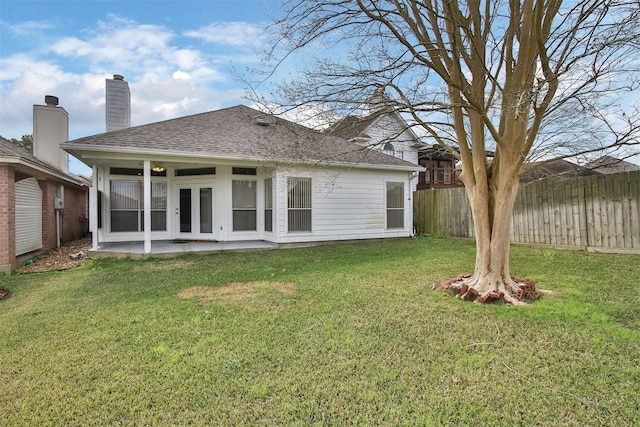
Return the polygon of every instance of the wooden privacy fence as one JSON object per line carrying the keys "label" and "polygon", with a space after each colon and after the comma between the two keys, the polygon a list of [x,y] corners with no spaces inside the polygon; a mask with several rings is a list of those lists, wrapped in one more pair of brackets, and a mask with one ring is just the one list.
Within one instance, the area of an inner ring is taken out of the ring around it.
{"label": "wooden privacy fence", "polygon": [[[640,170],[609,175],[588,176],[564,180],[552,178],[521,187],[516,200],[512,220],[511,242],[515,243],[577,248],[616,252],[640,253]],[[464,188],[422,190],[414,192],[413,209],[418,233],[445,236],[474,238],[471,210]]]}

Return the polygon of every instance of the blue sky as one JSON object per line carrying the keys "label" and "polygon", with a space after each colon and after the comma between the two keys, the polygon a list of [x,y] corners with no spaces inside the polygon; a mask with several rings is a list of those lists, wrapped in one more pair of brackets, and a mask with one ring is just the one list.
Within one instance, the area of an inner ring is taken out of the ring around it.
{"label": "blue sky", "polygon": [[[280,12],[281,0],[74,0],[0,0],[0,135],[6,138],[17,138],[32,133],[33,104],[43,104],[45,95],[56,95],[70,116],[70,139],[105,132],[105,80],[119,73],[130,83],[133,126],[241,104],[250,105],[243,77],[251,76],[246,70],[259,65],[265,51],[273,44],[265,29]],[[74,159],[71,164],[71,172],[87,174],[90,170]],[[296,66],[296,59],[290,59],[286,67],[278,68],[278,75],[284,76]]]}
{"label": "blue sky", "polygon": [[269,44],[264,28],[271,23],[279,5],[278,1],[223,0],[179,1],[24,1],[0,0],[0,134],[6,138],[17,138],[32,133],[32,109],[34,104],[44,104],[44,95],[56,95],[70,116],[70,139],[105,132],[104,91],[105,79],[120,73],[129,83],[132,100],[132,126],[240,104],[251,104],[246,98],[246,85],[241,80],[247,68],[258,65]]}

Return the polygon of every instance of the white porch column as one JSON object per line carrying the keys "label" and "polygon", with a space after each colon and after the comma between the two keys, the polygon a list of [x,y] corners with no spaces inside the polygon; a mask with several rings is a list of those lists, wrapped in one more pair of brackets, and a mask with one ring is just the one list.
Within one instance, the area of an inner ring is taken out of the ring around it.
{"label": "white porch column", "polygon": [[92,166],[92,184],[90,188],[89,199],[89,220],[90,222],[89,227],[92,234],[92,250],[94,251],[98,250],[99,243],[98,236],[99,231],[98,228],[98,189],[99,182],[98,181],[98,166],[94,163]]}
{"label": "white porch column", "polygon": [[144,202],[144,253],[147,254],[151,253],[151,162],[148,160],[144,160],[144,170],[143,174],[144,178],[143,188]]}

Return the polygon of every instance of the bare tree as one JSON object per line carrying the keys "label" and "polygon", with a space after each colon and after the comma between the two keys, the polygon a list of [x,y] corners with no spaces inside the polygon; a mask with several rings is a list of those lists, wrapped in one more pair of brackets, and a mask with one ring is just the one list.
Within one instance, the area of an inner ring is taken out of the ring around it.
{"label": "bare tree", "polygon": [[[375,88],[384,87],[392,100],[389,108],[402,113],[461,161],[463,181],[472,207],[477,249],[474,274],[463,282],[475,296],[502,292],[507,301],[514,303],[519,286],[510,276],[509,261],[511,217],[524,161],[542,151],[562,157],[638,144],[639,114],[633,101],[638,99],[640,6],[637,1],[599,0],[564,2],[557,0],[462,1],[454,0],[294,0],[285,2],[284,14],[274,25],[279,37],[272,54],[281,70],[299,52],[305,55],[305,70],[280,84],[276,91],[279,104],[291,106],[322,104],[345,116],[372,95]],[[488,161],[487,152],[493,151],[493,159]]]}

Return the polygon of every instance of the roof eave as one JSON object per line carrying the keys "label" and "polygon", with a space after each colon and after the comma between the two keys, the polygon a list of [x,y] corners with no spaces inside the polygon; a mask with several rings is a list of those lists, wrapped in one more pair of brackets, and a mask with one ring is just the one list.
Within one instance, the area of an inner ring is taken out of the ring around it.
{"label": "roof eave", "polygon": [[0,164],[20,165],[26,167],[35,171],[78,186],[85,186],[89,185],[87,178],[77,177],[67,174],[61,171],[58,171],[53,168],[48,168],[20,157],[6,156],[2,156],[0,159]]}
{"label": "roof eave", "polygon": [[165,157],[194,158],[229,161],[239,161],[262,162],[282,163],[294,165],[312,165],[317,164],[332,167],[355,167],[363,169],[399,170],[406,171],[424,171],[426,169],[418,165],[393,165],[356,162],[333,161],[306,159],[295,160],[291,159],[257,157],[253,156],[209,155],[200,153],[194,153],[174,152],[162,150],[146,150],[143,152],[136,148],[117,148],[105,146],[98,147],[91,145],[86,145],[71,143],[62,143],[61,147],[77,157],[90,167],[91,165],[83,155],[82,152],[103,153],[101,154],[113,153],[133,155],[147,157]]}

